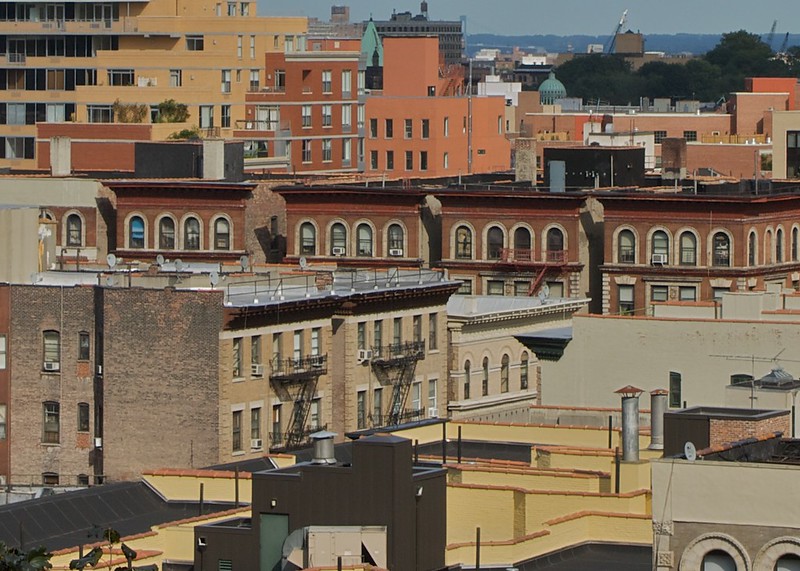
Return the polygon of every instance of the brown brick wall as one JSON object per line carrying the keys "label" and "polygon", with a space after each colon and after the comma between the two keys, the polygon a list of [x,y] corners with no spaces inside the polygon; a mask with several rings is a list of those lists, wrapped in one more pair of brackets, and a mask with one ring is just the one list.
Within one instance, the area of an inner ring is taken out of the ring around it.
{"label": "brown brick wall", "polygon": [[[281,251],[281,237],[286,235],[286,207],[285,202],[281,196],[271,190],[275,183],[261,183],[255,187],[246,207],[245,214],[245,226],[244,233],[245,247],[252,257],[252,263],[260,264],[269,261],[281,261],[270,257],[270,252],[274,249]],[[278,236],[272,236],[271,221],[272,216],[277,216]]]}
{"label": "brown brick wall", "polygon": [[759,437],[777,432],[782,432],[787,435],[790,433],[790,414],[788,410],[783,415],[770,418],[759,421],[749,420],[710,419],[710,446],[715,446],[753,437]]}
{"label": "brown brick wall", "polygon": [[129,289],[105,289],[104,328],[105,347],[104,356],[105,426],[103,440],[105,471],[109,478],[115,480],[136,477],[145,469],[164,467],[184,468],[210,465],[217,461],[219,334],[222,324],[221,292]]}

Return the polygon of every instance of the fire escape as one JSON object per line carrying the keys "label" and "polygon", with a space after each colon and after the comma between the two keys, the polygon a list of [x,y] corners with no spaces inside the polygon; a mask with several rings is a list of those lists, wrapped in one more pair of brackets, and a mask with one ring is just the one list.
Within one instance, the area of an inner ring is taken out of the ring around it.
{"label": "fire escape", "polygon": [[503,270],[517,272],[535,272],[527,293],[530,296],[537,294],[548,273],[561,273],[568,262],[566,250],[546,250],[544,261],[535,261],[532,249],[502,248],[496,265],[503,266]]}
{"label": "fire escape", "polygon": [[286,432],[284,433],[276,432],[271,435],[271,447],[290,449],[299,447],[306,443],[310,434],[325,427],[307,427],[308,418],[316,392],[319,377],[327,372],[327,355],[313,355],[303,358],[273,359],[270,381],[274,391],[282,402],[292,402],[292,409]]}
{"label": "fire escape", "polygon": [[381,385],[386,386],[391,386],[392,392],[388,410],[388,414],[372,419],[374,426],[393,426],[420,416],[420,411],[405,412],[405,403],[413,381],[417,362],[425,357],[425,345],[424,341],[395,344],[373,348],[372,353],[371,366]]}

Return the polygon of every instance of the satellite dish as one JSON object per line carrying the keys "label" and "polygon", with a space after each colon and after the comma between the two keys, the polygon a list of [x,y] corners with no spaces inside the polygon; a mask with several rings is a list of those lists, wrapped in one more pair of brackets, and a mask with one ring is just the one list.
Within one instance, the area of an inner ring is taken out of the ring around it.
{"label": "satellite dish", "polygon": [[184,266],[182,260],[178,258],[178,259],[175,260],[175,267],[176,271],[180,271],[182,270]]}
{"label": "satellite dish", "polygon": [[118,261],[116,256],[112,253],[107,255],[107,263],[109,267],[110,268],[114,268],[116,265]]}
{"label": "satellite dish", "polygon": [[106,279],[106,285],[110,287],[112,287],[116,285],[116,281],[114,277],[115,276],[108,276]]}
{"label": "satellite dish", "polygon": [[210,282],[212,286],[213,287],[214,287],[219,283],[220,277],[217,271],[211,271],[209,275]]}
{"label": "satellite dish", "polygon": [[247,271],[249,267],[249,257],[246,255],[242,255],[239,260],[241,267],[242,271]]}
{"label": "satellite dish", "polygon": [[301,258],[300,256],[299,262],[300,268],[304,270],[308,268],[308,262],[306,257],[302,256]]}
{"label": "satellite dish", "polygon": [[697,457],[696,446],[690,441],[686,441],[684,448],[684,454],[687,460],[691,462],[695,461]]}
{"label": "satellite dish", "polygon": [[163,265],[165,260],[163,255],[162,254],[158,254],[156,258],[156,261],[159,266],[161,266]]}
{"label": "satellite dish", "polygon": [[544,293],[545,298],[549,298],[550,294],[550,288],[548,284],[545,284],[542,289],[543,295]]}

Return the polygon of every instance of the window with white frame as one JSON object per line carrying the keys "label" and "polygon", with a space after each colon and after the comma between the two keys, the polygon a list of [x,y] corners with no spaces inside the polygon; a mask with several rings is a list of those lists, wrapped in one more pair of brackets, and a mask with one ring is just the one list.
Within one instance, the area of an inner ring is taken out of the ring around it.
{"label": "window with white frame", "polygon": [[312,105],[303,105],[301,109],[302,127],[305,128],[310,128],[312,125]]}
{"label": "window with white frame", "polygon": [[7,355],[7,338],[4,334],[0,336],[0,370],[6,369]]}
{"label": "window with white frame", "polygon": [[428,382],[428,406],[429,410],[438,410],[438,379],[430,379]]}
{"label": "window with white frame", "polygon": [[214,224],[214,244],[216,250],[229,250],[231,246],[230,224],[226,218],[218,218]]}
{"label": "window with white frame", "polygon": [[322,70],[322,92],[327,94],[328,93],[332,93],[332,70]]}
{"label": "window with white frame", "polygon": [[341,108],[342,112],[342,126],[343,130],[350,131],[352,127],[351,123],[352,121],[352,104],[343,104]]}
{"label": "window with white frame", "polygon": [[310,163],[312,160],[312,139],[303,139],[301,142],[301,146],[302,162],[306,163]]}
{"label": "window with white frame", "polygon": [[221,128],[231,128],[231,105],[221,105]]}
{"label": "window with white frame", "polygon": [[49,401],[43,403],[43,435],[42,442],[46,444],[58,444],[60,441],[60,404],[57,402]]}
{"label": "window with white frame", "polygon": [[326,104],[322,106],[322,127],[328,127],[332,126],[332,105]]}
{"label": "window with white frame", "polygon": [[221,72],[221,93],[231,93],[231,89],[232,75],[230,69],[222,69]]}
{"label": "window with white frame", "polygon": [[352,153],[352,143],[351,139],[342,139],[342,167],[350,166],[352,158],[351,159]]}
{"label": "window with white frame", "polygon": [[341,71],[342,89],[342,97],[349,97],[351,92],[352,70],[346,69]]}
{"label": "window with white frame", "polygon": [[332,162],[332,139],[322,139],[322,158],[323,162]]}
{"label": "window with white frame", "polygon": [[249,77],[249,91],[258,91],[260,87],[260,83],[259,70],[250,70]]}
{"label": "window with white frame", "polygon": [[304,222],[300,228],[300,238],[301,244],[300,251],[301,255],[316,255],[316,229],[311,222]]}

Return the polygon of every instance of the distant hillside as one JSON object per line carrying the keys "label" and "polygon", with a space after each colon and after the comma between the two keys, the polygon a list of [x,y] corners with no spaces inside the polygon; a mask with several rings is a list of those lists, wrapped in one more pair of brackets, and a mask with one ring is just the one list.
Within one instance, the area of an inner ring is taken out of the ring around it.
{"label": "distant hillside", "polygon": [[[468,48],[471,55],[482,48],[491,48],[510,49],[517,46],[524,50],[554,53],[566,52],[571,48],[574,52],[585,53],[589,44],[605,44],[608,40],[608,36],[573,35],[569,36],[543,35],[517,36],[502,36],[490,34],[468,35]],[[719,42],[721,35],[705,34],[654,34],[645,36],[645,50],[650,51],[659,51],[671,54],[690,53],[700,55],[710,50]],[[789,47],[800,44],[800,34],[790,34],[788,43]],[[775,35],[772,48],[777,50],[783,42],[784,35]]]}

